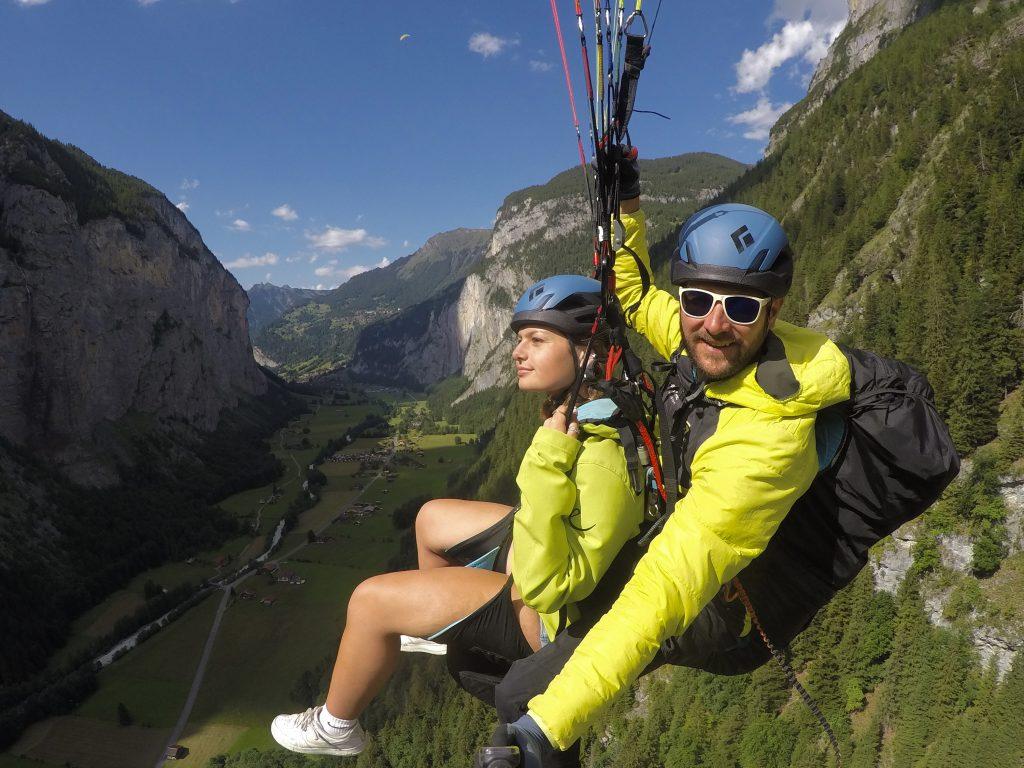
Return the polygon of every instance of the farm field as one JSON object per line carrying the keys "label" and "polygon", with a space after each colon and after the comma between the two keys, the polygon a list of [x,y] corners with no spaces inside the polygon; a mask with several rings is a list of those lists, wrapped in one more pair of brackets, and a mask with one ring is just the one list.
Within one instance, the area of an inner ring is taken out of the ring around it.
{"label": "farm field", "polygon": [[[247,523],[253,523],[259,515],[259,526],[245,535],[231,539],[218,548],[198,553],[192,562],[171,562],[139,574],[127,585],[81,616],[73,624],[71,636],[66,646],[52,658],[48,667],[55,669],[82,648],[112,631],[119,619],[129,616],[144,605],[144,586],[148,580],[169,590],[186,583],[198,584],[207,579],[217,577],[265,551],[266,538],[284,515],[301,482],[301,473],[328,439],[340,436],[371,413],[381,413],[380,407],[370,404],[348,405],[315,405],[317,398],[306,397],[311,409],[317,409],[286,425],[272,440],[272,450],[285,465],[285,472],[277,483],[247,490],[219,502],[219,506]],[[301,445],[301,438],[307,438],[311,447],[290,451],[283,446],[290,443]],[[272,497],[275,484],[281,492],[276,501],[260,504]],[[224,569],[215,565],[222,557],[231,561]]]}
{"label": "farm field", "polygon": [[[253,574],[238,584],[224,614],[189,721],[177,741],[190,750],[180,764],[202,766],[215,754],[273,746],[267,726],[274,714],[303,710],[318,694],[321,675],[329,669],[343,625],[348,595],[361,580],[384,569],[398,551],[402,532],[392,526],[392,511],[419,495],[445,496],[447,477],[472,461],[470,436],[418,435],[401,438],[407,460],[392,464],[390,476],[373,478],[373,469],[360,473],[360,461],[326,461],[318,467],[327,479],[315,506],[304,512],[280,544],[279,554],[301,547],[288,559],[280,559],[276,576]],[[178,620],[99,674],[99,689],[70,716],[43,721],[29,730],[8,754],[0,755],[0,768],[76,765],[115,768],[155,764],[178,719],[223,592],[216,592]],[[211,563],[227,553],[234,559],[228,570],[263,550],[267,536],[284,514],[313,459],[328,440],[339,437],[375,409],[368,406],[325,405],[286,426],[273,440],[287,471],[276,483],[282,497],[260,509],[260,534],[229,541],[225,546],[197,557],[193,563],[171,563],[143,574],[79,620],[80,643],[102,634],[143,603],[143,586],[148,579],[167,587],[218,575]],[[275,489],[272,485],[239,493],[220,505],[242,519],[250,518]],[[394,438],[359,438],[345,448],[343,454],[357,456],[393,449]],[[373,514],[355,517],[344,514],[356,500],[377,506]],[[119,703],[131,714],[132,726],[118,725]],[[284,573],[293,574],[302,584],[281,583],[275,578]],[[320,532],[318,543],[309,543],[310,532]]]}
{"label": "farm field", "polygon": [[[454,436],[438,436],[433,448],[424,449],[423,468],[398,468],[398,478],[389,484],[378,480],[359,501],[377,501],[381,510],[360,520],[334,522],[320,534],[327,542],[308,546],[280,566],[305,579],[305,585],[273,584],[263,577],[254,577],[245,585],[260,596],[273,595],[277,599],[270,608],[254,600],[234,602],[226,615],[205,682],[190,721],[179,741],[194,751],[179,764],[201,766],[217,752],[236,753],[249,748],[270,749],[274,746],[269,733],[269,722],[278,713],[299,711],[310,705],[323,671],[330,669],[343,627],[348,594],[365,578],[381,571],[384,565],[398,550],[400,534],[391,524],[391,512],[402,503],[421,494],[444,495],[448,473],[466,465],[473,455],[470,445],[454,446]],[[240,728],[237,738],[229,745],[208,735],[219,727],[221,733]],[[327,490],[333,487],[332,468],[347,465],[326,463],[321,468],[329,478]],[[306,524],[296,527],[296,534],[305,537]],[[317,516],[320,508],[314,508],[306,516]],[[218,742],[212,751],[205,746]]]}

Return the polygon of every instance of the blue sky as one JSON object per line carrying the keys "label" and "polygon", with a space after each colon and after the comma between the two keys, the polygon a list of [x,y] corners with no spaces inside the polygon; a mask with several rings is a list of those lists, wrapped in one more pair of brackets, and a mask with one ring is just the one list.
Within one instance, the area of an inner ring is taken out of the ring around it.
{"label": "blue sky", "polygon": [[[436,232],[462,226],[489,227],[505,194],[544,181],[578,161],[563,76],[548,0],[510,3],[451,0],[446,2],[302,0],[0,0],[0,108],[50,136],[80,146],[102,163],[146,179],[182,208],[215,253],[246,287],[261,281],[309,287],[334,287],[356,272],[406,256]],[[761,155],[769,126],[785,107],[803,96],[814,63],[846,19],[846,0],[664,0],[636,106],[669,114],[671,122],[637,114],[631,132],[644,157],[707,150],[752,163]],[[582,91],[579,41],[571,0],[558,0],[573,82]],[[658,1],[645,0],[644,11],[652,17]]]}

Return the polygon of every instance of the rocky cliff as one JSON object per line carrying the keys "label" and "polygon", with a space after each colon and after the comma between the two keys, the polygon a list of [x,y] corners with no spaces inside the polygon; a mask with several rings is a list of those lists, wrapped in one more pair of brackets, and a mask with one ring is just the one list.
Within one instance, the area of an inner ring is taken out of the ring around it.
{"label": "rocky cliff", "polygon": [[[427,302],[411,307],[393,318],[371,325],[360,336],[350,369],[353,374],[367,380],[424,387],[457,373],[472,381],[463,397],[510,381],[508,324],[515,299],[530,283],[548,274],[586,272],[591,252],[588,207],[582,194],[579,170],[574,168],[545,183],[510,194],[500,207],[484,255],[463,280]],[[652,242],[666,238],[688,214],[717,194],[746,167],[742,164],[718,155],[695,153],[668,158],[646,160],[643,165],[645,202]]]}
{"label": "rocky cliff", "polygon": [[[323,292],[285,312],[279,319],[254,333],[254,341],[260,353],[283,374],[292,378],[305,380],[343,366],[350,361],[362,330],[374,323],[387,321],[401,311],[422,302],[428,302],[472,271],[483,256],[489,237],[489,231],[463,228],[434,235],[417,251],[390,264],[356,275],[336,289]],[[376,379],[380,377],[370,369],[363,378]]]}
{"label": "rocky cliff", "polygon": [[216,426],[222,409],[236,405],[240,396],[264,393],[267,385],[252,357],[246,322],[247,297],[237,282],[220,264],[182,213],[159,192],[138,180],[101,167],[77,149],[45,139],[29,127],[0,112],[0,437],[56,461],[75,480],[93,485],[115,481],[114,467],[95,450],[98,433],[132,412],[181,421],[207,432]]}

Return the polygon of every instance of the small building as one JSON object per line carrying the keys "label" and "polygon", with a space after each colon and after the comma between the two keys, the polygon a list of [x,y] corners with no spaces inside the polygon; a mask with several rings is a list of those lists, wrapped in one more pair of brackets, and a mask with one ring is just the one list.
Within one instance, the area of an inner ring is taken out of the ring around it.
{"label": "small building", "polygon": [[272,606],[276,601],[277,598],[274,596],[266,596],[260,600],[261,604],[268,606]]}
{"label": "small building", "polygon": [[255,599],[256,595],[255,593],[249,590],[242,590],[238,595],[239,598],[243,600],[250,600]]}
{"label": "small building", "polygon": [[169,745],[164,759],[171,760],[175,760],[184,759],[189,754],[189,750],[184,746],[179,744]]}

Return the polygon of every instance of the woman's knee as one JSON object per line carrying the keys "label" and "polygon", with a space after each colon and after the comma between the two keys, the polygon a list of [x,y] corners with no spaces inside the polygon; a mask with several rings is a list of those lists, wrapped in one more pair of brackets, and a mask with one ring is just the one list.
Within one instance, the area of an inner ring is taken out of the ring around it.
{"label": "woman's knee", "polygon": [[437,534],[443,524],[443,519],[448,509],[450,499],[434,499],[423,504],[416,516],[415,525],[416,538],[418,543],[433,548],[437,538]]}
{"label": "woman's knee", "polygon": [[387,610],[393,596],[393,588],[388,584],[387,573],[369,578],[360,583],[353,591],[349,599],[347,611],[348,620],[359,619],[365,620],[369,615],[374,614],[383,610]]}

